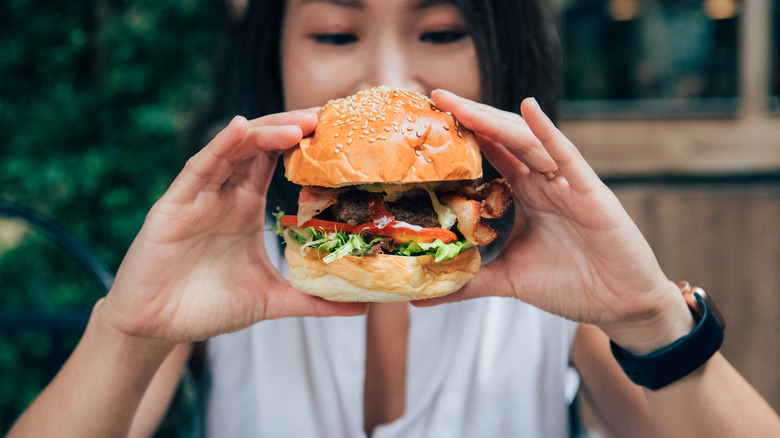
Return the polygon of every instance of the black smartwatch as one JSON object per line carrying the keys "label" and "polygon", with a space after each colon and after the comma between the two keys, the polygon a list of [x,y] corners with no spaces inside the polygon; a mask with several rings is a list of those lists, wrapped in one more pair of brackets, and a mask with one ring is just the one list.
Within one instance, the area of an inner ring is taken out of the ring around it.
{"label": "black smartwatch", "polygon": [[700,367],[716,353],[722,344],[725,326],[725,321],[709,295],[701,288],[691,286],[686,282],[681,282],[679,286],[697,323],[692,332],[669,345],[646,355],[634,355],[611,341],[612,354],[630,379],[635,383],[653,390],[658,390],[686,376]]}

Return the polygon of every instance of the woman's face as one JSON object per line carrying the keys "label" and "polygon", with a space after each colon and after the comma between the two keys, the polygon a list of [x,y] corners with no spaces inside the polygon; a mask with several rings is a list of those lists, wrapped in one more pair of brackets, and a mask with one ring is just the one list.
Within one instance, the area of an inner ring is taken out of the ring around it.
{"label": "woman's face", "polygon": [[442,88],[478,101],[481,96],[478,64],[473,42],[459,11],[454,5],[442,0],[288,0],[281,39],[281,60],[285,105],[287,110],[319,106],[331,99],[348,96],[362,89],[382,85],[401,87],[428,95],[433,89]]}

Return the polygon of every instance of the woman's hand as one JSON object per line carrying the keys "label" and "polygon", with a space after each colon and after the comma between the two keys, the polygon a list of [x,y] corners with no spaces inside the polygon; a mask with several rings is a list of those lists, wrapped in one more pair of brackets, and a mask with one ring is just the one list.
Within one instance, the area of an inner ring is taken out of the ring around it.
{"label": "woman's hand", "polygon": [[190,160],[164,196],[155,204],[121,265],[112,289],[101,306],[105,320],[125,334],[162,339],[175,342],[200,340],[223,333],[238,330],[265,319],[307,315],[353,315],[365,312],[365,305],[334,303],[302,294],[291,287],[270,263],[264,248],[263,230],[271,227],[265,223],[266,194],[276,161],[283,150],[294,146],[314,129],[317,119],[314,111],[297,111],[267,116],[250,121],[238,116],[202,150]]}
{"label": "woman's hand", "polygon": [[[533,99],[524,100],[521,108],[523,117],[464,99],[446,91],[436,91],[431,96],[441,110],[452,112],[462,124],[477,133],[484,154],[512,186],[516,213],[513,228],[504,249],[494,261],[482,267],[475,278],[456,294],[421,305],[491,295],[515,297],[548,311],[573,320],[597,324],[614,339],[641,350],[666,343],[668,338],[689,332],[692,320],[678,289],[663,274],[648,244],[614,195],[600,180],[573,145],[547,118]],[[558,176],[548,180],[543,174],[557,168],[561,171]]]}

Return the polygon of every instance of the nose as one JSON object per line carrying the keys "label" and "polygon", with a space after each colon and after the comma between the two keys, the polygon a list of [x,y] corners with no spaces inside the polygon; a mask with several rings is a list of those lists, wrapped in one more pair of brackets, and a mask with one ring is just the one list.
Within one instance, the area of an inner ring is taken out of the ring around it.
{"label": "nose", "polygon": [[377,40],[376,44],[370,45],[362,81],[361,88],[368,88],[383,85],[402,88],[424,94],[430,91],[425,89],[418,75],[420,67],[414,58],[412,51],[404,45],[400,38],[386,37]]}

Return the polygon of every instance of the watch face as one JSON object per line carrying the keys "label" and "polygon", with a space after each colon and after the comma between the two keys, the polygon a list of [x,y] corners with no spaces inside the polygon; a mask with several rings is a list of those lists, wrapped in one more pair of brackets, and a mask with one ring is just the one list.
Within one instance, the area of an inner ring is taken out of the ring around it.
{"label": "watch face", "polygon": [[708,293],[701,288],[695,287],[694,290],[694,294],[699,296],[705,302],[708,309],[713,315],[721,327],[721,328],[725,330],[725,320],[722,314],[717,306]]}
{"label": "watch face", "polygon": [[703,305],[699,301],[697,297],[701,299],[709,310],[713,315],[720,326],[725,330],[725,320],[722,314],[708,293],[700,287],[693,287],[686,281],[681,281],[678,285],[689,307],[694,315],[697,322],[702,319],[705,309]]}

